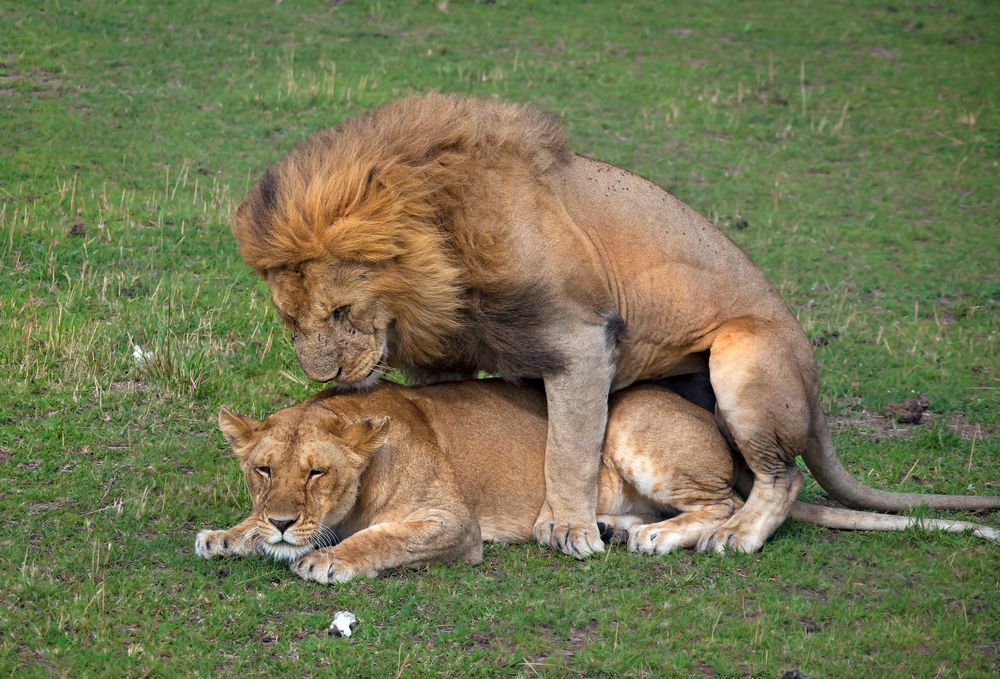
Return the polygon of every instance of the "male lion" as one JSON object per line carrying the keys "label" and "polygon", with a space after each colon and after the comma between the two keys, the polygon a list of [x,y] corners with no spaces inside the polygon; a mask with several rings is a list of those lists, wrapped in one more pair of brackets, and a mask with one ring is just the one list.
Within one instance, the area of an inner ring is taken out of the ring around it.
{"label": "male lion", "polygon": [[1000,498],[878,492],[855,481],[837,460],[818,401],[818,369],[807,337],[764,273],[726,236],[684,203],[639,175],[572,152],[556,117],[522,105],[434,94],[403,99],[310,137],[267,171],[236,212],[233,229],[242,258],[268,282],[274,304],[292,332],[296,356],[309,378],[357,387],[372,386],[384,364],[398,368],[414,379],[438,379],[487,371],[509,378],[542,377],[549,415],[545,462],[546,496],[532,531],[538,541],[580,558],[604,548],[596,526],[597,478],[609,394],[638,381],[709,372],[720,427],[738,448],[756,479],[745,506],[722,523],[706,542],[756,552],[787,515],[801,479],[794,459],[801,454],[821,485],[844,504],[895,511],[919,505],[956,509],[998,508]]}
{"label": "male lion", "polygon": [[[199,532],[195,552],[204,557],[259,553],[290,562],[297,575],[324,583],[342,582],[360,575],[373,576],[389,568],[458,560],[480,562],[483,540],[514,542],[528,539],[545,495],[543,471],[547,428],[545,396],[537,389],[516,387],[493,379],[413,389],[388,384],[366,393],[322,394],[259,422],[221,410],[218,423],[239,459],[254,504],[250,516],[230,530]],[[598,519],[634,552],[657,554],[685,547],[723,547],[710,536],[744,504],[732,490],[736,471],[733,458],[710,413],[663,388],[648,385],[629,388],[611,396],[608,425],[599,472]],[[835,527],[889,530],[918,525],[954,531],[971,530],[982,537],[1000,541],[1000,531],[963,522],[929,521],[792,503],[791,516]]]}

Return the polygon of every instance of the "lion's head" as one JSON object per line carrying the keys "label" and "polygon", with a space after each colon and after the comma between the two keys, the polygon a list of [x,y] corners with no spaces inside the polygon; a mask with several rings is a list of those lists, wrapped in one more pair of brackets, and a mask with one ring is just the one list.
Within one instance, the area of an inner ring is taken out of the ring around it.
{"label": "lion's head", "polygon": [[309,402],[278,412],[262,422],[232,413],[224,408],[219,412],[219,426],[225,438],[239,459],[253,503],[250,519],[256,522],[249,535],[261,552],[276,559],[291,561],[312,550],[333,544],[336,538],[332,528],[344,518],[356,502],[361,476],[375,451],[383,447],[389,428],[389,419],[385,417],[348,424],[317,402]]}
{"label": "lion's head", "polygon": [[387,348],[387,332],[392,316],[371,285],[373,272],[369,266],[325,259],[306,262],[294,267],[270,269],[266,275],[273,303],[279,314],[291,331],[296,355],[303,370],[310,379],[323,382],[334,380],[344,384],[366,386],[378,379],[377,367]]}
{"label": "lion's head", "polygon": [[571,154],[556,117],[515,104],[431,94],[385,105],[366,115],[310,137],[265,173],[234,214],[233,230],[241,257],[267,281],[273,302],[292,331],[298,360],[309,378],[363,387],[375,381],[379,361],[403,368],[437,364],[456,354],[454,337],[466,329],[482,295],[483,280],[492,280],[490,292],[504,298],[492,304],[508,317],[493,324],[502,327],[531,311],[508,290],[514,286],[495,272],[509,265],[495,239],[503,236],[465,226],[469,185],[481,185],[482,167],[509,168],[518,176],[539,175]]}

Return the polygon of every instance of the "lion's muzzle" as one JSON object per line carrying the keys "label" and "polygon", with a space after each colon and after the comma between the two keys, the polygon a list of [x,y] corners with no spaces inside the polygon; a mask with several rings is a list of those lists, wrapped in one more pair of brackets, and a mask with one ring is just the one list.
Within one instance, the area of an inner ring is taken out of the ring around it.
{"label": "lion's muzzle", "polygon": [[294,344],[296,356],[303,371],[310,379],[319,382],[328,382],[336,380],[340,384],[357,387],[363,387],[373,383],[378,379],[377,366],[382,356],[381,346],[375,335],[364,335],[357,333],[342,335],[338,333],[319,332],[312,335],[301,334],[296,337]]}

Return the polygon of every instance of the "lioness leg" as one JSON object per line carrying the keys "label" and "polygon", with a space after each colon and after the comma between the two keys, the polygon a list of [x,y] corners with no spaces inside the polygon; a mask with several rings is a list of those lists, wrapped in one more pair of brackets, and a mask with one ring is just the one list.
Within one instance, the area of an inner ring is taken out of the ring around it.
{"label": "lioness leg", "polygon": [[765,322],[740,318],[720,328],[710,350],[709,364],[711,380],[717,399],[717,415],[754,475],[754,484],[745,506],[699,544],[699,549],[757,551],[784,520],[802,484],[802,475],[794,461],[805,449],[812,426],[812,417],[818,389],[817,370],[805,336],[796,326],[773,332]]}
{"label": "lioness leg", "polygon": [[195,549],[197,555],[207,559],[215,557],[240,556],[256,552],[258,539],[256,527],[256,517],[251,517],[227,530],[216,530],[208,529],[200,531],[196,536]]}
{"label": "lioness leg", "polygon": [[548,410],[548,427],[544,471],[546,484],[545,499],[533,529],[534,538],[542,544],[581,559],[604,549],[596,522],[600,457],[607,417],[607,401],[613,373],[612,357],[603,326],[588,326],[573,335],[576,344],[566,350],[571,362],[563,373],[544,376]]}
{"label": "lioness leg", "polygon": [[696,547],[702,537],[715,531],[728,519],[732,516],[738,505],[733,502],[715,502],[688,509],[678,516],[659,522],[633,526],[628,532],[628,549],[633,552],[648,554],[663,554],[679,548],[691,548]]}
{"label": "lioness leg", "polygon": [[608,543],[623,544],[628,541],[629,530],[636,525],[652,523],[661,517],[648,514],[627,514],[617,515],[599,514],[597,518],[598,526],[601,532],[602,540]]}
{"label": "lioness leg", "polygon": [[631,521],[626,527],[629,550],[645,553],[664,553],[680,547],[694,547],[705,533],[714,531],[744,503],[733,491],[734,475],[733,456],[712,415],[674,393],[658,386],[635,386],[612,397],[601,475],[600,509],[604,514],[647,515],[642,521]]}
{"label": "lioness leg", "polygon": [[326,584],[346,582],[358,576],[374,577],[387,569],[461,560],[477,563],[481,560],[482,544],[478,524],[470,517],[461,518],[453,513],[436,512],[419,518],[375,524],[349,537],[337,545],[310,552],[291,564],[291,570],[301,578]]}

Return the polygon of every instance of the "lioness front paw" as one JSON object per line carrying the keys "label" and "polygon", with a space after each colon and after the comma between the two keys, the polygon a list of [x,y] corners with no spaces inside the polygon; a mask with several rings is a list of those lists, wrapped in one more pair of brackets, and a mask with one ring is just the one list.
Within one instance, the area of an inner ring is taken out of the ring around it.
{"label": "lioness front paw", "polygon": [[196,537],[195,544],[195,551],[197,555],[207,559],[229,556],[234,554],[232,542],[227,531],[206,529],[199,532]]}
{"label": "lioness front paw", "polygon": [[533,528],[533,535],[539,543],[578,559],[583,559],[595,553],[604,551],[604,545],[597,524],[569,524],[557,523],[551,520],[538,521]]}
{"label": "lioness front paw", "polygon": [[653,524],[631,526],[628,532],[628,549],[632,552],[644,554],[665,554],[683,546],[684,536],[661,526]]}
{"label": "lioness front paw", "polygon": [[293,562],[290,567],[293,573],[306,580],[312,580],[322,584],[343,583],[353,579],[357,574],[351,566],[336,558],[331,556],[324,550],[319,550],[310,553]]}

